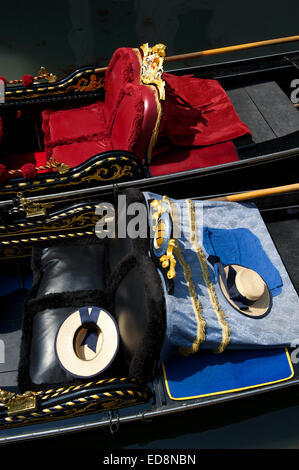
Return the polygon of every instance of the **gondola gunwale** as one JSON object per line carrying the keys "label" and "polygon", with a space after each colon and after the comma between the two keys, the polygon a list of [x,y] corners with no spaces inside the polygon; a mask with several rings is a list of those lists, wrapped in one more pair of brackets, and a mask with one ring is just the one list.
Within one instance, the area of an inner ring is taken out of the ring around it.
{"label": "gondola gunwale", "polygon": [[[52,188],[56,189],[67,184],[71,185],[84,186],[81,179],[86,177],[88,182],[93,180],[106,181],[117,179],[117,181],[121,181],[126,175],[125,173],[122,178],[116,178],[114,173],[106,178],[98,176],[96,170],[109,170],[115,165],[119,165],[124,162],[126,162],[120,170],[125,172],[129,170],[138,175],[143,173],[140,160],[135,155],[128,151],[122,150],[110,150],[93,156],[81,164],[70,169],[67,173],[61,174],[57,172],[42,173],[36,178],[29,180],[22,177],[16,178],[11,178],[7,184],[0,188],[0,199],[9,195],[16,196],[17,192],[23,192],[27,195],[43,191],[44,194],[50,192]],[[128,165],[132,167],[125,170],[125,168]]]}

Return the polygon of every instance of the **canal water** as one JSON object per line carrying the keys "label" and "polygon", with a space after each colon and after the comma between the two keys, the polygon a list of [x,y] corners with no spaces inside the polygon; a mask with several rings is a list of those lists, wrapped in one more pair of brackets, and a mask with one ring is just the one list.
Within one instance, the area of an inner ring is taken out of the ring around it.
{"label": "canal water", "polygon": [[[21,78],[25,74],[36,75],[42,65],[60,78],[81,66],[95,64],[102,66],[106,65],[115,49],[122,46],[137,47],[146,41],[151,45],[161,42],[167,45],[167,54],[172,55],[299,34],[299,4],[297,0],[273,1],[252,0],[248,2],[233,0],[55,0],[48,2],[15,0],[11,2],[1,2],[0,23],[0,76],[5,76],[9,80]],[[115,436],[111,436],[108,429],[73,434],[63,437],[28,442],[17,447],[32,449],[38,448],[83,450],[124,449],[222,449],[299,448],[299,391],[287,389],[266,396],[262,395],[172,416],[150,422],[123,425]],[[186,66],[216,62],[299,49],[298,42],[286,45],[268,47],[178,64]],[[169,64],[165,69],[170,70],[175,67]]]}

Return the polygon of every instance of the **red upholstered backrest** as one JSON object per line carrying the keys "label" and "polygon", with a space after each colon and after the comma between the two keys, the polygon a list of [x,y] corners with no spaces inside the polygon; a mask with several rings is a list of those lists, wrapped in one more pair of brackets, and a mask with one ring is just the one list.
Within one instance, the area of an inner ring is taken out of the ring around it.
{"label": "red upholstered backrest", "polygon": [[138,84],[140,83],[141,68],[141,55],[138,49],[126,48],[119,48],[114,53],[109,63],[105,76],[105,115],[107,126],[111,125],[114,118],[114,115],[119,105],[122,96],[121,94],[124,87],[129,83]]}
{"label": "red upholstered backrest", "polygon": [[131,84],[126,86],[114,120],[111,132],[111,141],[114,150],[128,150],[132,152],[142,160],[146,154],[150,160],[151,151],[154,144],[159,124],[160,118],[159,101],[157,97],[157,91],[155,87],[146,85],[135,85]]}

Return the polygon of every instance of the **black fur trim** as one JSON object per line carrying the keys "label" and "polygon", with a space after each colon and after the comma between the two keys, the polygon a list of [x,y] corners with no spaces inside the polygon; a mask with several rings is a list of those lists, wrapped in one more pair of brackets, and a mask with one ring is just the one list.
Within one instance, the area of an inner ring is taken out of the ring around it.
{"label": "black fur trim", "polygon": [[143,339],[140,343],[138,348],[134,355],[129,368],[129,375],[144,381],[152,380],[154,373],[154,369],[159,359],[161,349],[166,331],[166,308],[161,279],[153,262],[148,256],[139,255],[137,266],[143,280],[146,293],[147,303],[147,307],[150,313],[150,317]]}
{"label": "black fur trim", "polygon": [[128,273],[131,269],[135,267],[137,262],[137,258],[135,253],[130,253],[123,258],[116,267],[113,272],[111,276],[110,274],[109,280],[107,283],[109,294],[110,292],[110,298],[113,299],[116,290],[123,279]]}

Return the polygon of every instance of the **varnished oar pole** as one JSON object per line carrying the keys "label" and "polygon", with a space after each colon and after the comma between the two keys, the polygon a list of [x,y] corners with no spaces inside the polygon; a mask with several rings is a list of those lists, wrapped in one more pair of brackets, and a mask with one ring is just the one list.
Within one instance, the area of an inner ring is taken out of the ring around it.
{"label": "varnished oar pole", "polygon": [[[210,56],[232,52],[250,49],[266,46],[287,43],[297,41],[299,40],[299,35],[295,35],[297,36],[292,36],[274,39],[255,42],[238,45],[224,47],[183,54],[171,56],[166,56],[163,62],[172,62],[182,60],[192,59],[201,57]],[[95,69],[95,73],[101,74],[106,72],[107,67],[102,67]]]}
{"label": "varnished oar pole", "polygon": [[287,37],[268,40],[231,46],[220,48],[212,49],[196,52],[178,55],[173,56],[165,57],[165,62],[172,62],[174,61],[190,59],[227,53],[232,52],[256,48],[266,46],[280,44],[297,41],[299,40],[299,35],[291,36]]}
{"label": "varnished oar pole", "polygon": [[299,190],[299,183],[295,183],[293,184],[287,185],[269,188],[259,190],[255,190],[246,192],[223,196],[213,198],[209,198],[209,200],[229,201],[236,202],[245,200],[252,199],[284,193]]}

